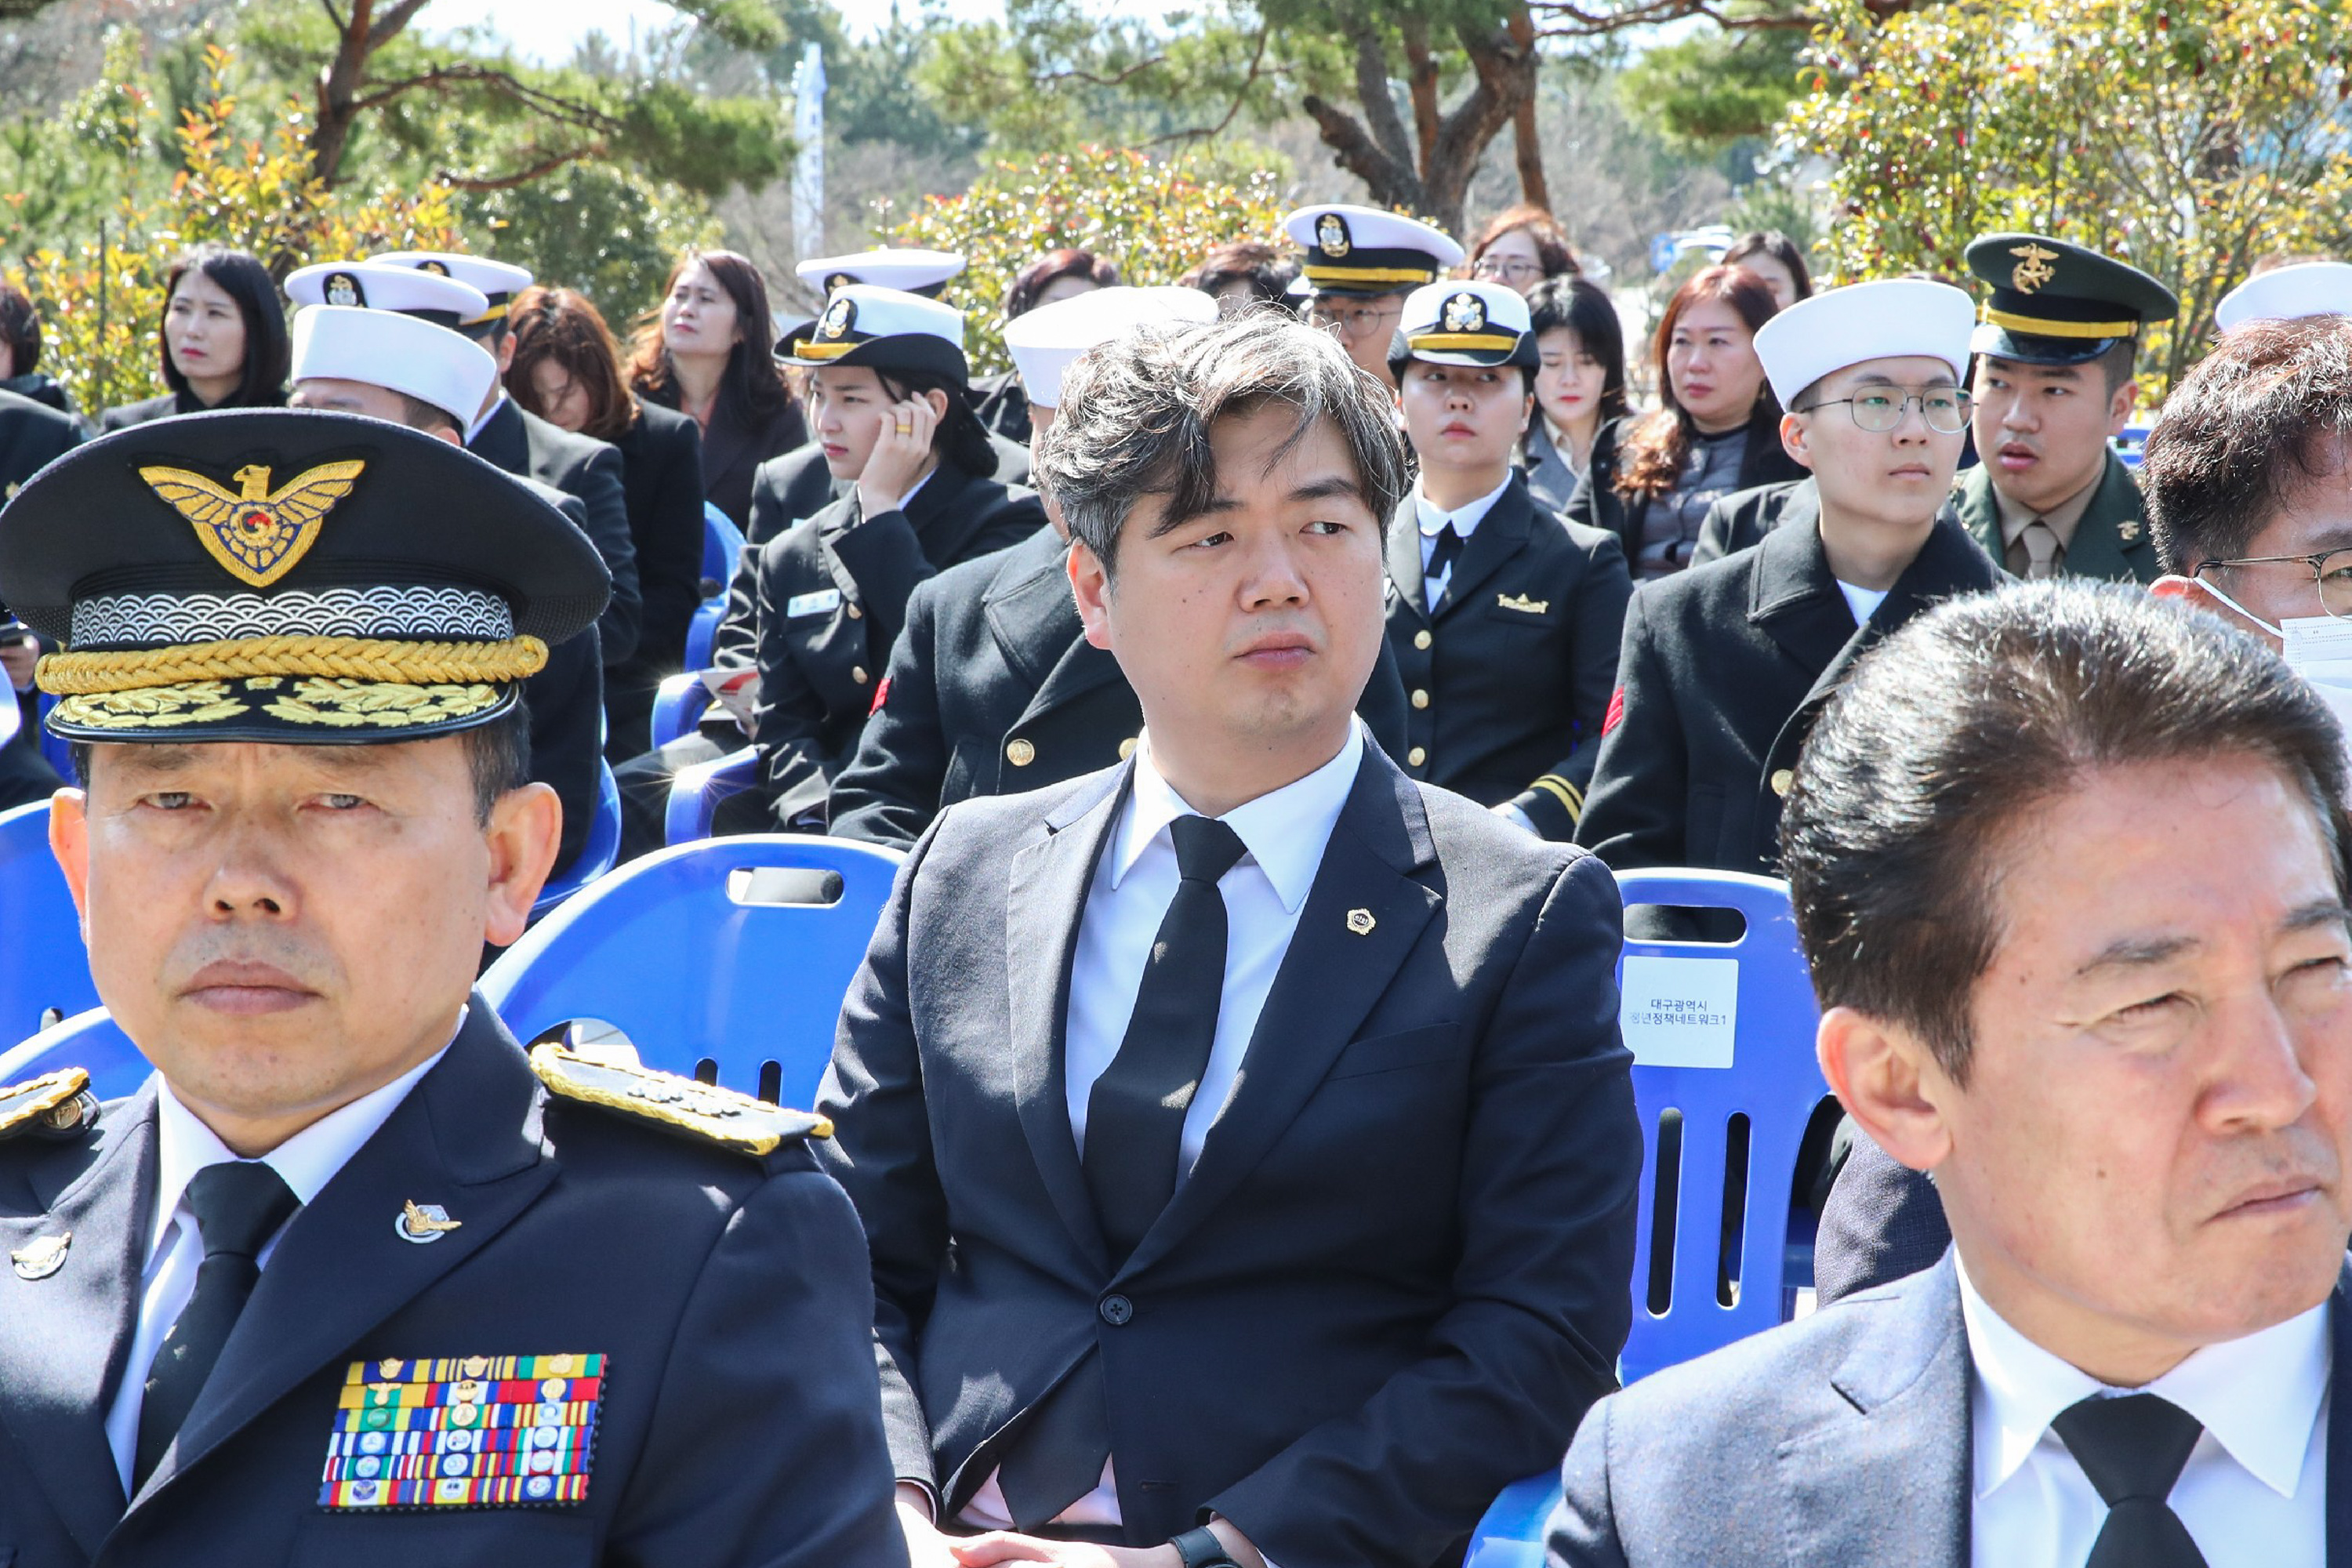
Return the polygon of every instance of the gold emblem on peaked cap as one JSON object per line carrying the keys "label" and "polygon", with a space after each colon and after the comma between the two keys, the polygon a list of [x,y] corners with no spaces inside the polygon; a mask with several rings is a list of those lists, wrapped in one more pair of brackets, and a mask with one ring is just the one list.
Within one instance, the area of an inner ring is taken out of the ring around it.
{"label": "gold emblem on peaked cap", "polygon": [[205,549],[229,574],[254,587],[268,587],[292,569],[314,543],[327,513],[349,492],[366,464],[355,459],[322,464],[305,471],[278,491],[271,491],[268,466],[247,465],[233,475],[242,492],[235,495],[204,476],[186,469],[159,466],[140,468],[140,478],[193,524]]}
{"label": "gold emblem on peaked cap", "polygon": [[2026,245],[2011,248],[2011,255],[2021,258],[2011,273],[2011,284],[2020,291],[2032,294],[2055,279],[2055,270],[2048,264],[2059,258],[2059,253],[2029,241]]}
{"label": "gold emblem on peaked cap", "polygon": [[1444,301],[1442,311],[1442,322],[1447,332],[1465,333],[1484,331],[1486,323],[1485,301],[1475,293],[1464,291],[1449,296]]}
{"label": "gold emblem on peaked cap", "polygon": [[325,280],[323,289],[324,303],[339,307],[363,307],[365,303],[364,290],[355,274],[339,271],[331,274]]}
{"label": "gold emblem on peaked cap", "polygon": [[1328,258],[1339,258],[1346,257],[1352,248],[1350,234],[1344,218],[1335,213],[1326,213],[1318,220],[1316,230],[1318,246]]}
{"label": "gold emblem on peaked cap", "polygon": [[854,300],[845,298],[835,300],[827,310],[819,324],[818,337],[834,341],[842,338],[851,330],[856,319],[856,305]]}

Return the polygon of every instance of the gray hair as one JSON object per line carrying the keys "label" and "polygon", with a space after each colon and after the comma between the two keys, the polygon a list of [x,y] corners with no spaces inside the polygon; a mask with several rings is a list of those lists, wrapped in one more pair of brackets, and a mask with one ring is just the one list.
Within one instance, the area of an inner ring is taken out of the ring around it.
{"label": "gray hair", "polygon": [[1208,510],[1220,491],[1211,431],[1219,419],[1247,416],[1276,402],[1296,410],[1297,425],[1276,457],[1285,456],[1326,419],[1337,428],[1353,459],[1361,499],[1383,526],[1407,491],[1407,471],[1388,390],[1352,362],[1333,337],[1276,311],[1261,310],[1210,324],[1150,325],[1087,353],[1066,372],[1056,419],[1036,444],[1033,465],[1039,485],[1052,493],[1071,532],[1111,571],[1121,530],[1135,504],[1146,495],[1165,496],[1168,519],[1183,520]]}

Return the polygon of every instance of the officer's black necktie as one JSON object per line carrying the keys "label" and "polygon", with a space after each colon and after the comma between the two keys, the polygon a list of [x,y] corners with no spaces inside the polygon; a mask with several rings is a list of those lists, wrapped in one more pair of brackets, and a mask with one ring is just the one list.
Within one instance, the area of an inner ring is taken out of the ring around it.
{"label": "officer's black necktie", "polygon": [[190,1299],[158,1346],[144,1385],[132,1473],[132,1490],[143,1485],[185,1420],[258,1279],[258,1253],[299,1205],[295,1194],[273,1168],[260,1162],[230,1162],[207,1166],[191,1177],[186,1194],[205,1251]]}
{"label": "officer's black necktie", "polygon": [[[1444,583],[1444,589],[1450,591],[1450,569],[1461,555],[1465,547],[1464,538],[1450,519],[1434,537],[1433,545],[1423,574],[1425,588]],[[1443,596],[1442,591],[1437,596],[1425,598],[1425,603],[1433,605]]]}
{"label": "officer's black necktie", "polygon": [[2193,1415],[2156,1394],[2142,1394],[2118,1397],[2084,1399],[2057,1415],[2051,1423],[2109,1510],[2084,1568],[2204,1568],[2206,1561],[2168,1500],[2203,1428]]}
{"label": "officer's black necktie", "polygon": [[1152,942],[1130,1019],[1118,1052],[1090,1090],[1083,1165],[1114,1264],[1123,1261],[1172,1196],[1176,1184],[1184,1120],[1210,1058],[1220,1006],[1227,946],[1227,915],[1217,882],[1246,851],[1234,829],[1212,818],[1185,815],[1171,825],[1181,880]]}

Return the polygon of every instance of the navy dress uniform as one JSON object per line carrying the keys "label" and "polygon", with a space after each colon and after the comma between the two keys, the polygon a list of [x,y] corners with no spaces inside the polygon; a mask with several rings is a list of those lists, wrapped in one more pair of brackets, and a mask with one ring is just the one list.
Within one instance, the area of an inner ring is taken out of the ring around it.
{"label": "navy dress uniform", "polygon": [[[1618,646],[1633,586],[1621,545],[1605,531],[1566,523],[1534,501],[1524,477],[1515,471],[1441,574],[1433,602],[1418,490],[1402,503],[1388,530],[1387,636],[1407,692],[1406,748],[1400,759],[1412,777],[1457,791],[1486,805],[1513,805],[1546,837],[1564,841],[1574,837],[1617,678]],[[1392,374],[1414,358],[1439,363],[1532,368],[1538,361],[1525,301],[1502,285],[1462,281],[1424,287],[1410,296],[1391,353]]]}
{"label": "navy dress uniform", "polygon": [[[1990,289],[1969,347],[1975,354],[2030,366],[2088,366],[2121,344],[2137,341],[2147,323],[2175,319],[2179,304],[2172,290],[2144,271],[2063,239],[2031,234],[1994,234],[1974,238],[1965,251],[1969,269]],[[2042,516],[2000,492],[1993,454],[1963,475],[1953,494],[1958,515],[1980,545],[2016,576],[2056,574],[2149,583],[2162,573],[2136,479],[2110,448],[2092,486]],[[2037,567],[2036,547],[2048,551],[2048,560]]]}
{"label": "navy dress uniform", "polygon": [[[246,1162],[203,1157],[196,1120],[161,1078],[100,1109],[71,1067],[0,1096],[0,1555],[16,1568],[177,1568],[184,1563],[777,1565],[904,1563],[879,1417],[863,1241],[854,1213],[803,1146],[818,1121],[701,1085],[543,1047],[528,1057],[477,994],[444,1049],[377,1091],[378,1123],[299,1175],[278,1172],[275,1204],[228,1202],[279,1150]],[[449,735],[508,714],[547,646],[582,634],[601,610],[610,579],[589,542],[535,496],[453,445],[381,420],[329,413],[236,411],[147,426],[93,444],[44,472],[0,514],[0,593],[63,648],[41,667],[58,734],[96,743],[372,744]],[[207,1294],[208,1255],[184,1310],[159,1307],[145,1281],[179,1243],[183,1197],[205,1247],[246,1270],[221,1319],[179,1339]],[[166,1316],[183,1359],[129,1364]]]}

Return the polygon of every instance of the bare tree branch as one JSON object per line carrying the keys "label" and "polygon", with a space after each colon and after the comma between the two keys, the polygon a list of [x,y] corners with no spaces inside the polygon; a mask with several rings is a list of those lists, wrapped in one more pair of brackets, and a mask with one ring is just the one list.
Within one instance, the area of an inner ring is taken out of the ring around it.
{"label": "bare tree branch", "polygon": [[503,70],[467,64],[456,64],[436,68],[410,78],[375,85],[366,95],[354,98],[351,105],[354,111],[376,108],[416,89],[462,84],[482,87],[503,94],[537,111],[562,121],[610,136],[624,129],[621,121],[593,106],[536,89]]}
{"label": "bare tree branch", "polygon": [[1220,134],[1232,124],[1246,103],[1249,92],[1264,74],[1263,65],[1272,28],[1262,24],[1258,31],[1251,61],[1223,117],[1213,126],[1189,128],[1151,139],[1144,145],[1156,146],[1178,142],[1208,139]]}
{"label": "bare tree branch", "polygon": [[601,144],[593,144],[552,154],[524,168],[505,175],[477,177],[445,171],[436,177],[454,188],[477,193],[510,189],[537,179],[580,160],[603,155],[605,150]]}
{"label": "bare tree branch", "polygon": [[1408,64],[1407,83],[1409,100],[1413,112],[1415,137],[1421,154],[1420,174],[1425,185],[1434,174],[1430,161],[1438,138],[1441,108],[1439,100],[1440,68],[1429,47],[1426,20],[1419,16],[1409,16],[1399,24]]}
{"label": "bare tree branch", "polygon": [[1031,79],[1040,83],[1076,81],[1104,88],[1118,88],[1138,75],[1168,63],[1165,56],[1153,56],[1108,77],[1100,76],[1085,70],[1070,69],[1043,73]]}

